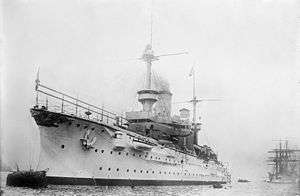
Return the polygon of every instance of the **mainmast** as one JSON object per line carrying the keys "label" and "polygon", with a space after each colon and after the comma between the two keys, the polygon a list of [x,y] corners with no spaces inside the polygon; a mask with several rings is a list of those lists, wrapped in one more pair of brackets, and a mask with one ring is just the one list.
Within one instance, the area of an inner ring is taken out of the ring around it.
{"label": "mainmast", "polygon": [[196,94],[196,76],[195,71],[193,66],[189,75],[193,77],[193,96],[192,100],[188,101],[192,103],[193,107],[192,125],[192,129],[194,133],[194,144],[198,145],[198,136],[200,129],[200,127],[201,123],[197,123],[196,121],[197,115],[197,103],[204,101],[219,101],[219,99],[215,98],[203,98],[197,99]]}
{"label": "mainmast", "polygon": [[191,101],[189,102],[192,102],[193,108],[192,124],[192,128],[194,132],[194,143],[197,144],[198,144],[198,133],[200,129],[197,129],[196,122],[196,111],[197,103],[201,101],[199,100],[197,100],[196,93],[196,89],[195,72],[194,68],[193,66],[190,73],[190,76],[194,77],[193,78],[193,97]]}

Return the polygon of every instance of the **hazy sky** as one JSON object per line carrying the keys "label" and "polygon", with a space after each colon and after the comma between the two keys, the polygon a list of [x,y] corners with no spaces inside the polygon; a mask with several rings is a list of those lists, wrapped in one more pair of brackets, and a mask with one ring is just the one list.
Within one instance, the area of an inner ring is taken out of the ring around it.
{"label": "hazy sky", "polygon": [[[189,55],[166,57],[153,64],[153,69],[169,80],[174,102],[189,100],[192,95],[192,80],[188,76],[191,67],[194,63],[197,75],[197,97],[220,97],[223,101],[202,103],[198,107],[203,123],[201,141],[206,142],[208,137],[210,145],[215,147],[222,161],[229,162],[235,176],[248,177],[258,177],[266,175],[265,161],[266,153],[274,144],[273,139],[290,138],[295,145],[300,145],[300,102],[299,52],[297,46],[300,25],[298,0],[189,0],[185,1],[173,0],[153,0],[153,48],[157,54],[188,51]],[[3,36],[2,48],[4,48],[2,73],[1,106],[1,143],[3,159],[12,164],[24,159],[23,166],[28,167],[37,161],[39,140],[37,127],[30,116],[29,109],[34,105],[34,83],[37,67],[40,66],[40,81],[48,86],[68,92],[93,103],[106,106],[116,111],[122,112],[136,108],[136,91],[143,87],[145,66],[142,62],[127,59],[140,57],[145,47],[149,43],[151,1],[127,0],[2,0]],[[173,105],[173,114],[182,107],[191,107],[188,105]]]}

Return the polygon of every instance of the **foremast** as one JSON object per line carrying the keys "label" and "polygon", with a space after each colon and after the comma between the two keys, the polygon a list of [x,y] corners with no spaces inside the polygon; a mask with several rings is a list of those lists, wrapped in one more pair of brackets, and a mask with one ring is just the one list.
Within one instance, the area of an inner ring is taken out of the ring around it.
{"label": "foremast", "polygon": [[138,101],[142,104],[144,113],[145,112],[152,112],[152,108],[154,104],[158,99],[157,97],[158,91],[152,88],[152,62],[159,60],[159,57],[176,55],[187,54],[187,52],[183,52],[166,54],[158,55],[154,55],[154,52],[152,48],[152,44],[147,44],[143,54],[141,58],[138,58],[141,60],[145,62],[147,71],[146,72],[146,80],[145,89],[138,91]]}
{"label": "foremast", "polygon": [[151,44],[148,44],[146,47],[142,56],[140,59],[144,61],[146,64],[147,69],[146,76],[146,82],[145,89],[138,91],[138,101],[142,104],[144,113],[145,112],[152,112],[152,107],[154,103],[158,100],[157,97],[158,92],[155,90],[151,89],[151,72],[152,62],[159,59],[158,58],[158,57],[154,55],[154,50],[153,52]]}

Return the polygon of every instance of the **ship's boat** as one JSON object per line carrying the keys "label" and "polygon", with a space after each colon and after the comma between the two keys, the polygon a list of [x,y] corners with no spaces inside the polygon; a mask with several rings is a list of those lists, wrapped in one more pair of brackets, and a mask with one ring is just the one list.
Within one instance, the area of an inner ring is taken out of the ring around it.
{"label": "ship's boat", "polygon": [[28,171],[15,171],[9,174],[8,174],[6,182],[7,187],[8,186],[20,187],[37,188],[43,188],[47,187],[46,171],[45,170],[41,171],[36,171],[30,170]]}
{"label": "ship's boat", "polygon": [[156,145],[154,144],[150,144],[152,143],[144,141],[137,139],[133,139],[132,144],[133,147],[137,150],[149,151],[150,150]]}
{"label": "ship's boat", "polygon": [[249,180],[245,179],[238,179],[237,183],[238,182],[242,183],[246,183],[251,182]]}

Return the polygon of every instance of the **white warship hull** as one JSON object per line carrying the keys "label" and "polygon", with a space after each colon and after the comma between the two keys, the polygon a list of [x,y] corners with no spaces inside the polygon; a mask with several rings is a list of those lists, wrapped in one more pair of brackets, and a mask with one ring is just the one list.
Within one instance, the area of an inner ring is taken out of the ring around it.
{"label": "white warship hull", "polygon": [[[41,171],[47,169],[47,180],[49,184],[69,184],[92,185],[124,185],[128,186],[141,185],[199,185],[219,183],[227,183],[229,179],[225,168],[218,164],[212,161],[206,162],[190,154],[184,153],[174,149],[165,147],[159,144],[153,145],[148,147],[141,145],[141,149],[137,148],[138,144],[134,144],[134,141],[143,140],[155,143],[154,139],[143,136],[114,125],[102,120],[92,120],[62,113],[52,112],[45,110],[44,109],[31,109],[31,113],[35,120],[39,128],[40,134],[40,158],[38,167]],[[88,133],[91,138],[95,138],[92,145],[89,149],[83,147],[81,140]],[[117,131],[124,134],[123,140],[120,141],[113,137]]]}

